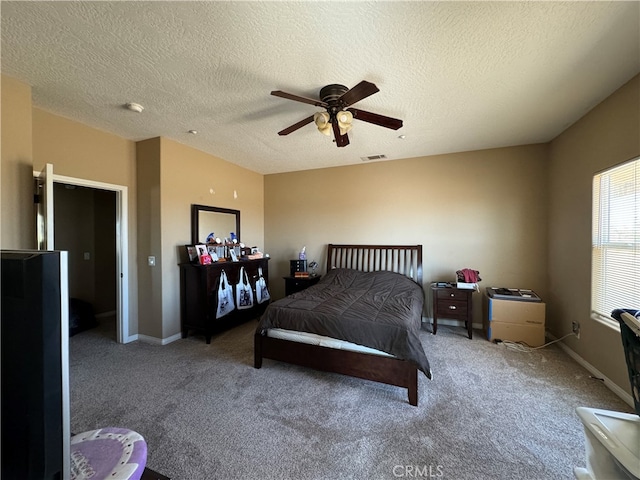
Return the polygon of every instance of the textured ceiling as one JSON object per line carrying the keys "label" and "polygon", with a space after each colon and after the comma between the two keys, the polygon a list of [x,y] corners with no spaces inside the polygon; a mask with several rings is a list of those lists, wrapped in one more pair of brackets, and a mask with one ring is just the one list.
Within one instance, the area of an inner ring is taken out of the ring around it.
{"label": "textured ceiling", "polygon": [[[134,141],[161,136],[183,143],[262,174],[362,163],[361,157],[384,154],[389,160],[549,141],[640,71],[640,2],[171,2],[0,2],[2,73],[31,84],[34,106]],[[355,120],[348,147],[338,148],[311,124],[283,137],[276,133],[321,109],[269,95],[273,89],[316,98],[321,87],[334,82],[354,87],[361,79],[375,83],[381,91],[355,104],[357,108],[403,119],[404,125],[398,132]],[[129,101],[146,107],[140,115],[122,108]]]}

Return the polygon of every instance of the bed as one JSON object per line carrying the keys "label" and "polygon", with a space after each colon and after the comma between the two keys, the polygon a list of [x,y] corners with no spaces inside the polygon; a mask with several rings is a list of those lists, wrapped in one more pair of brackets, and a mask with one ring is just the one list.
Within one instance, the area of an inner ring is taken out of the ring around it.
{"label": "bed", "polygon": [[409,404],[418,406],[418,371],[431,378],[431,370],[419,337],[424,299],[422,287],[422,246],[354,245],[341,245],[329,244],[327,252],[327,272],[316,285],[270,304],[260,319],[254,338],[254,367],[260,369],[265,358],[384,383],[407,389]]}

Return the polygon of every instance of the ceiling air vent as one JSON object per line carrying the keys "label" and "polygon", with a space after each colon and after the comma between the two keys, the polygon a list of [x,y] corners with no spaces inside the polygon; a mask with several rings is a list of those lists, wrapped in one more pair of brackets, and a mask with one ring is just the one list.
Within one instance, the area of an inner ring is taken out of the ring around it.
{"label": "ceiling air vent", "polygon": [[374,155],[363,157],[361,157],[362,161],[363,161],[383,160],[387,158],[385,154],[384,156],[383,154],[381,155]]}

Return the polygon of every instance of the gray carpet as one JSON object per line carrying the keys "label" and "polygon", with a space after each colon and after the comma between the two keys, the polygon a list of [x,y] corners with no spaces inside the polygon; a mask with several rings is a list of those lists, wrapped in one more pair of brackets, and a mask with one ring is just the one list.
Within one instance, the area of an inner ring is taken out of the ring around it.
{"label": "gray carpet", "polygon": [[578,405],[629,412],[633,410],[555,345],[530,353],[516,352],[486,341],[478,330],[470,341],[463,328],[441,326],[436,337],[424,330],[422,338],[434,375],[433,381],[419,374],[419,407],[410,407],[403,389],[265,360],[262,369],[253,369],[253,335],[256,323],[251,322],[216,336],[208,346],[202,336],[193,336],[162,347],[138,342],[126,345],[116,345],[113,325],[103,320],[100,327],[70,338],[71,416],[74,433],[109,426],[129,428],[143,435],[149,447],[147,466],[173,479],[193,480],[230,479],[383,479],[412,478],[473,479],[571,479],[573,466],[585,466],[583,430],[574,410]]}

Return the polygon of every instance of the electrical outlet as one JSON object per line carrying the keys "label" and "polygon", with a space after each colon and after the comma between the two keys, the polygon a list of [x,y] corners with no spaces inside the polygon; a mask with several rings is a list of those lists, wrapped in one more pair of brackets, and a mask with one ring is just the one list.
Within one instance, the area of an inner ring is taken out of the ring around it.
{"label": "electrical outlet", "polygon": [[572,331],[578,339],[579,337],[580,339],[580,324],[577,322],[573,321],[572,324]]}

